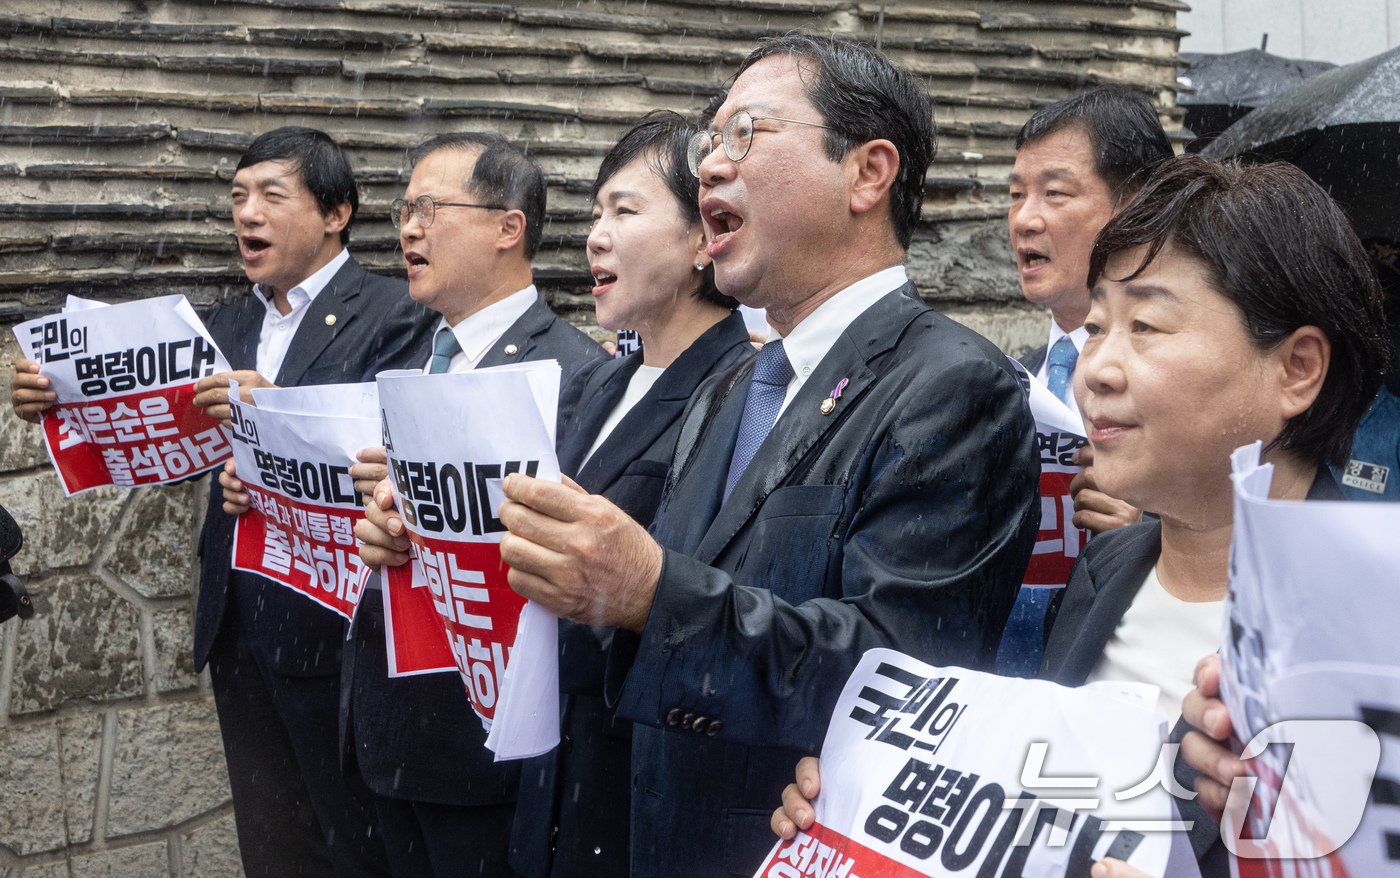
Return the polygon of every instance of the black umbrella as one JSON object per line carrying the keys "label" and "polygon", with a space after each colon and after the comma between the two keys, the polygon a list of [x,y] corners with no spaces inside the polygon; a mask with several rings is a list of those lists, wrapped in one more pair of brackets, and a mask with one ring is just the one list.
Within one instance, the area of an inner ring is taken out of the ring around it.
{"label": "black umbrella", "polygon": [[1281,160],[1293,163],[1326,188],[1348,213],[1361,238],[1400,238],[1400,47],[1371,58],[1319,74],[1232,125],[1201,153],[1205,156],[1218,159],[1236,156],[1254,161]]}
{"label": "black umbrella", "polygon": [[1178,76],[1178,82],[1194,90],[1180,94],[1177,103],[1186,110],[1185,124],[1199,139],[1213,138],[1255,108],[1262,106],[1311,77],[1335,67],[1330,62],[1289,59],[1257,48],[1223,54],[1180,53],[1182,68]]}

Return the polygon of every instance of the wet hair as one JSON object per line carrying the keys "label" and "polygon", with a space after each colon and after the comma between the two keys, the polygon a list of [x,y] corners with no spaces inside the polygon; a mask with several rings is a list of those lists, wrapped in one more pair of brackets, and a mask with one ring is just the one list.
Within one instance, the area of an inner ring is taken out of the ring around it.
{"label": "wet hair", "polygon": [[873,140],[886,139],[895,145],[899,158],[898,175],[891,189],[891,223],[901,246],[907,250],[920,215],[927,171],[937,148],[932,104],[924,83],[911,72],[892,63],[884,54],[863,45],[808,32],[799,31],[766,39],[744,60],[735,78],[764,58],[788,55],[814,64],[816,76],[804,80],[806,96],[831,130],[825,131],[825,150],[831,161],[840,161],[850,149]]}
{"label": "wet hair", "polygon": [[485,202],[523,211],[525,219],[524,257],[533,260],[541,242],[546,208],[546,186],[543,173],[538,163],[526,151],[500,136],[482,132],[456,132],[435,136],[409,152],[409,166],[413,167],[433,153],[443,150],[453,150],[478,153],[470,179],[463,182],[463,191]]}
{"label": "wet hair", "polygon": [[1170,142],[1154,109],[1144,96],[1120,87],[1104,86],[1081,93],[1042,108],[1030,117],[1019,131],[1015,143],[1016,150],[1062,131],[1078,128],[1089,138],[1094,155],[1094,170],[1120,202],[1131,196],[1153,168],[1174,155]]}
{"label": "wet hair", "polygon": [[351,230],[359,205],[358,188],[348,159],[341,147],[325,132],[307,127],[285,126],[267,132],[254,139],[238,162],[234,172],[268,161],[287,162],[295,167],[302,184],[313,196],[322,215],[328,215],[342,204],[350,204],[350,217],[340,234],[342,246],[348,244]]}
{"label": "wet hair", "polygon": [[1099,233],[1091,253],[1088,281],[1092,288],[1104,274],[1107,261],[1116,253],[1142,246],[1149,248],[1141,264],[1122,281],[1139,276],[1167,244],[1201,262],[1211,287],[1235,304],[1253,346],[1264,352],[1274,348],[1301,326],[1320,327],[1331,343],[1331,358],[1322,388],[1310,409],[1291,418],[1269,447],[1280,447],[1317,463],[1344,465],[1356,428],[1378,390],[1388,357],[1381,289],[1346,216],[1324,190],[1294,166],[1282,163],[1247,166],[1235,163],[1219,164],[1191,155],[1165,162],[1149,177],[1133,200],[1110,220]]}
{"label": "wet hair", "polygon": [[[638,158],[643,158],[652,172],[664,182],[685,220],[695,227],[702,222],[698,199],[699,180],[689,172],[687,157],[688,143],[701,129],[670,110],[659,110],[649,113],[623,135],[604,157],[592,185],[591,198],[595,200],[608,180]],[[702,301],[732,309],[738,306],[737,300],[723,294],[715,286],[713,264],[707,264],[695,296]]]}

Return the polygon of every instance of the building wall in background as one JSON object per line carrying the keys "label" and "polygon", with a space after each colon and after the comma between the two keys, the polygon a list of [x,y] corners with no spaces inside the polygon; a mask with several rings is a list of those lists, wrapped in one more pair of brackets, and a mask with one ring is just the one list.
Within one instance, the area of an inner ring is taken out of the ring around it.
{"label": "building wall in background", "polygon": [[[441,131],[488,128],[527,144],[547,169],[551,207],[537,275],[556,306],[581,325],[591,325],[583,247],[590,207],[585,197],[600,156],[626,126],[650,108],[700,109],[760,37],[804,25],[877,44],[922,75],[936,101],[941,143],[909,265],[929,300],[1012,350],[1039,343],[1045,317],[1021,305],[1004,224],[1013,134],[1034,109],[1096,82],[1118,82],[1140,89],[1172,116],[1179,0],[856,2],[852,0],[749,0],[480,3],[441,0],[15,0],[0,13],[0,394],[8,398],[16,321],[56,310],[69,291],[111,301],[180,291],[201,307],[245,292],[228,217],[227,190],[238,155],[256,133],[293,122],[325,128],[347,146],[364,191],[351,249],[375,270],[400,272],[386,205],[403,190],[403,150]],[[35,619],[0,628],[0,876],[219,876],[239,874],[223,760],[207,679],[193,674],[190,657],[194,549],[203,484],[134,491],[99,490],[64,501],[35,430],[0,411],[0,499],[25,526],[27,545],[18,563],[39,606]]]}
{"label": "building wall in background", "polygon": [[1267,50],[1286,57],[1346,64],[1366,58],[1400,45],[1400,0],[1335,0],[1325,3],[1314,0],[1190,0],[1190,10],[1179,14],[1178,25],[1190,34],[1181,41],[1181,52],[1221,53],[1260,47],[1263,34],[1268,34]]}

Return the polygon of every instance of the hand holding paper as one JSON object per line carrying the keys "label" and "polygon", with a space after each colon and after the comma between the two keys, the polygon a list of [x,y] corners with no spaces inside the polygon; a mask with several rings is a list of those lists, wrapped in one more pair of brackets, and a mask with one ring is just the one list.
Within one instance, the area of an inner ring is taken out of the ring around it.
{"label": "hand holding paper", "polygon": [[555,484],[513,473],[503,485],[507,500],[501,507],[500,520],[510,530],[501,541],[502,558],[511,568],[508,582],[517,593],[574,622],[641,631],[649,614],[662,567],[662,549],[638,523],[604,497],[589,494],[572,481]]}
{"label": "hand holding paper", "polygon": [[236,381],[239,388],[240,401],[245,404],[254,405],[252,390],[259,388],[273,388],[277,387],[254,370],[240,370],[213,374],[198,381],[195,386],[194,405],[204,408],[209,416],[219,420],[226,426],[230,424],[229,381]]}
{"label": "hand holding paper", "polygon": [[386,449],[381,445],[362,449],[356,456],[358,463],[350,467],[350,474],[354,482],[355,490],[368,501],[373,498],[377,486],[389,478]]}
{"label": "hand holding paper", "polygon": [[1247,776],[1249,772],[1244,763],[1227,745],[1233,732],[1227,708],[1220,697],[1220,657],[1212,654],[1197,664],[1195,675],[1196,688],[1189,692],[1183,704],[1183,719],[1197,730],[1186,734],[1180,752],[1187,762],[1200,773],[1195,782],[1198,802],[1216,822],[1220,822],[1230,787],[1235,778]]}
{"label": "hand holding paper", "polygon": [[360,548],[361,559],[371,568],[400,566],[408,562],[410,542],[402,518],[395,509],[390,481],[386,479],[374,487],[372,496],[366,504],[365,518],[356,524],[355,535],[363,544]]}
{"label": "hand holding paper", "polygon": [[236,473],[236,463],[232,457],[225,464],[218,477],[223,493],[224,500],[222,508],[227,515],[240,516],[248,511],[251,501]]}
{"label": "hand holding paper", "polygon": [[21,419],[35,424],[39,423],[41,414],[57,402],[57,393],[52,389],[50,380],[40,373],[40,364],[32,360],[21,358],[16,363],[12,384],[11,403],[15,412]]}

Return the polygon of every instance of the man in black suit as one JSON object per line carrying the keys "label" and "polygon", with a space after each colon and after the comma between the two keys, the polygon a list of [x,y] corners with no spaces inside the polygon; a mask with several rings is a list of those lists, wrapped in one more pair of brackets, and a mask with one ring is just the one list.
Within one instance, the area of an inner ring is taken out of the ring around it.
{"label": "man in black suit", "polygon": [[934,141],[931,106],[922,81],[865,47],[802,33],[766,40],[745,62],[709,133],[698,135],[691,152],[719,288],[747,305],[766,308],[773,333],[756,360],[717,376],[700,389],[683,419],[668,490],[650,536],[608,500],[564,486],[511,476],[501,517],[511,530],[501,545],[513,588],[572,620],[618,627],[608,660],[609,696],[622,716],[636,722],[632,767],[632,869],[634,876],[749,874],[770,844],[768,816],[797,756],[818,748],[841,686],[866,649],[891,646],[936,664],[988,667],[1034,542],[1038,504],[1033,425],[1013,371],[992,344],[922,304],[902,267],[919,213]]}
{"label": "man in black suit", "polygon": [[[226,754],[244,871],[250,875],[374,875],[384,871],[385,858],[364,784],[341,777],[336,756],[336,726],[343,619],[260,577],[230,570],[233,519],[222,510],[219,487],[214,484],[200,540],[201,572],[194,642],[196,669],[209,666]],[[206,326],[235,371],[202,379],[194,401],[218,418],[228,419],[228,378],[237,378],[248,402],[252,387],[280,385],[311,385],[361,380],[420,356],[429,326],[424,313],[407,298],[403,283],[366,273],[345,250],[359,198],[348,160],[330,137],[314,129],[285,127],[257,137],[238,163],[231,190],[235,231],[252,292],[214,310]],[[36,365],[23,360],[17,367],[13,404],[21,417],[33,420],[54,400]]]}
{"label": "man in black suit", "polygon": [[[491,134],[449,134],[433,138],[412,152],[413,173],[404,197],[393,205],[413,298],[439,314],[433,353],[416,364],[431,372],[454,372],[518,362],[553,359],[560,362],[565,386],[580,369],[607,357],[601,347],[586,335],[555,316],[533,284],[530,261],[540,243],[547,193],[541,168],[518,148]],[[346,761],[372,789],[395,876],[511,875],[506,858],[519,781],[519,762],[495,763],[455,667],[443,673],[388,678],[382,593],[376,576],[364,594],[354,622],[352,647],[345,656],[342,722]],[[359,490],[370,494],[387,475],[383,448],[367,449],[352,472]]]}

